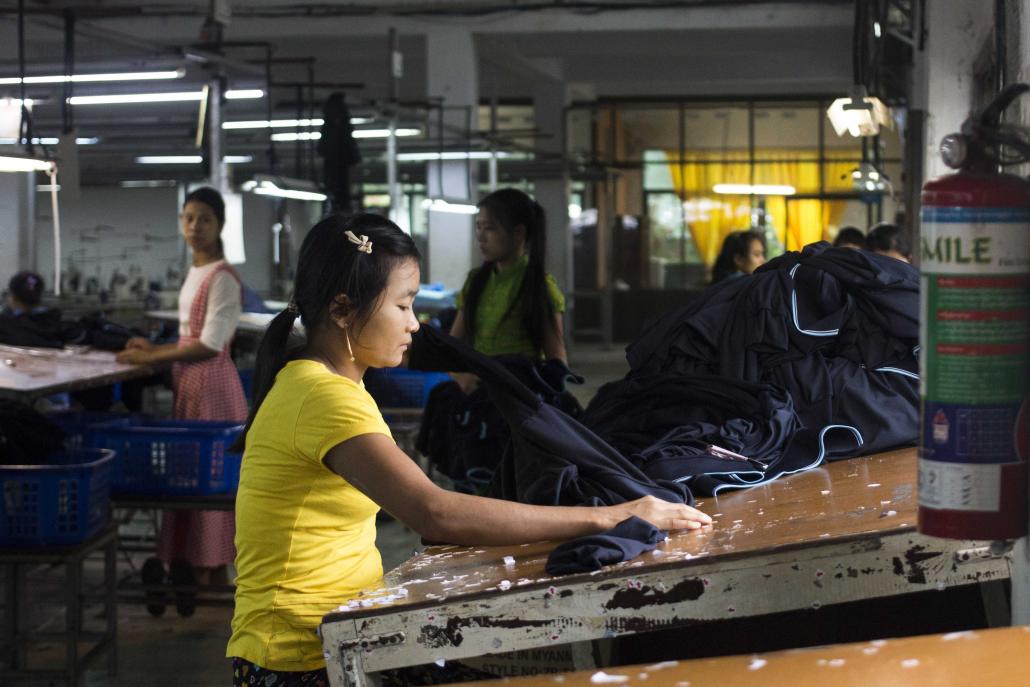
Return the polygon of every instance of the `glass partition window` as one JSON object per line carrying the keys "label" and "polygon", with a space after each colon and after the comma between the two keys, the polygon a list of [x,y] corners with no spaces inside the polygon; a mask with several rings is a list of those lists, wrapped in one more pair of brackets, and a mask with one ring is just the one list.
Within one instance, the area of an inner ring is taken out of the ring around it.
{"label": "glass partition window", "polygon": [[[641,213],[648,232],[642,262],[649,272],[645,280],[653,286],[676,288],[694,280],[704,281],[703,273],[674,266],[697,265],[710,268],[727,233],[752,228],[766,232],[770,256],[835,236],[840,227],[850,223],[864,229],[872,222],[894,217],[901,193],[901,156],[903,144],[900,128],[884,129],[878,140],[836,136],[825,115],[828,99],[784,101],[733,101],[607,102],[571,107],[567,119],[567,151],[603,162],[618,171],[615,176],[616,215]],[[872,161],[890,183],[872,191],[856,181],[856,171],[865,167]]]}

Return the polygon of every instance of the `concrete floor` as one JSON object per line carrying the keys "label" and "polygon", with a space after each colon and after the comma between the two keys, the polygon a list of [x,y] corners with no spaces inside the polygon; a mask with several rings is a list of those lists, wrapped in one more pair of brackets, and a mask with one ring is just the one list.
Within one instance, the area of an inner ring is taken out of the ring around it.
{"label": "concrete floor", "polygon": [[[118,675],[107,675],[105,657],[100,657],[87,672],[81,684],[91,687],[160,687],[186,684],[192,687],[224,687],[231,684],[230,663],[224,656],[232,612],[231,606],[200,606],[191,618],[181,618],[171,606],[162,617],[151,617],[142,604],[122,602],[118,608]],[[602,383],[621,377],[628,370],[621,345],[607,351],[598,345],[583,344],[570,351],[571,368],[588,379],[586,384],[571,389],[584,406]],[[60,570],[40,567],[31,575],[31,609],[30,626],[37,631],[56,631],[64,626],[64,605],[59,602],[64,575]],[[383,556],[384,568],[389,569],[410,557],[419,545],[418,536],[395,521],[379,522],[377,543]],[[63,664],[63,646],[54,642],[38,645],[30,656],[30,666],[55,667]],[[119,553],[119,578],[128,577],[141,566],[148,553]],[[18,680],[5,676],[1,682],[6,687],[62,685],[64,681]],[[87,563],[86,584],[99,585],[102,579],[102,565],[100,557]],[[103,609],[99,606],[88,607],[85,617],[86,628],[102,629]]]}

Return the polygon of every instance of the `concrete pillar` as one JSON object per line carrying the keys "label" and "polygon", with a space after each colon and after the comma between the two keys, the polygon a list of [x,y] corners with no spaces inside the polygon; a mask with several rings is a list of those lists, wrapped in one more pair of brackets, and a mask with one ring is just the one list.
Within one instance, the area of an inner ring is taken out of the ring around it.
{"label": "concrete pillar", "polygon": [[52,256],[41,256],[45,268],[41,271],[36,263],[34,232],[35,173],[0,173],[0,291],[5,290],[7,280],[18,271],[28,269],[39,271],[44,276],[49,291],[53,291],[52,276]]}
{"label": "concrete pillar", "polygon": [[562,170],[560,174],[535,181],[535,197],[545,210],[548,223],[548,253],[547,268],[563,291],[572,291],[571,236],[569,231],[568,206],[569,180],[560,161],[563,150],[564,113],[567,102],[567,90],[563,82],[551,80],[541,80],[534,85],[533,98],[535,122],[542,135],[536,146],[538,153],[553,155],[553,167]]}
{"label": "concrete pillar", "polygon": [[[568,89],[563,81],[541,77],[534,82],[533,91],[534,116],[536,125],[542,135],[537,141],[536,148],[539,154],[553,156],[553,164],[546,167],[562,171],[554,176],[535,180],[534,190],[536,199],[544,209],[547,217],[548,244],[547,269],[554,277],[559,287],[568,299],[573,291],[572,245],[568,214],[569,180],[560,161],[563,153],[565,108],[568,103]],[[569,331],[568,320],[565,329]]]}
{"label": "concrete pillar", "polygon": [[922,77],[915,98],[925,104],[926,118],[924,160],[925,180],[951,172],[941,161],[938,144],[945,135],[959,131],[962,123],[973,111],[987,103],[980,101],[985,89],[977,77],[976,68],[983,64],[982,56],[993,51],[993,3],[985,3],[981,0],[939,0],[926,5],[926,45],[917,68]]}
{"label": "concrete pillar", "polygon": [[[463,145],[468,145],[463,139],[465,129],[475,130],[478,100],[477,59],[471,32],[460,28],[439,27],[428,32],[426,38],[427,62],[427,94],[430,99],[442,99],[443,111],[444,139]],[[457,289],[461,287],[469,270],[480,262],[474,239],[474,215],[431,210],[428,214],[428,244],[427,273],[422,278],[444,283],[445,287]],[[474,204],[478,197],[475,165],[463,160],[448,160],[427,162],[427,194],[429,198]],[[434,117],[429,126],[436,126]]]}

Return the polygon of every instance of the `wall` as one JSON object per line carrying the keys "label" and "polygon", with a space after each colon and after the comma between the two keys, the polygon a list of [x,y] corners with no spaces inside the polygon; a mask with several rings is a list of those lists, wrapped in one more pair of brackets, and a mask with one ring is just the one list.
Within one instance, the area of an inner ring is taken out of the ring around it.
{"label": "wall", "polygon": [[[32,178],[29,174],[19,173],[0,173],[0,291],[4,290],[11,275],[31,264],[32,248],[31,224],[32,196],[29,190]],[[53,268],[51,262],[43,272],[44,276],[52,274]],[[47,225],[46,230],[50,231],[51,227]]]}
{"label": "wall", "polygon": [[[78,199],[64,198],[60,200],[63,263],[66,269],[74,265],[85,277],[96,277],[105,290],[115,270],[125,275],[133,268],[139,268],[148,280],[166,283],[171,269],[182,272],[186,259],[186,250],[178,228],[179,191],[175,188],[126,189],[113,187],[85,187]],[[244,193],[243,203],[245,263],[235,266],[244,282],[264,296],[271,289],[272,227],[275,221],[275,201],[269,198]],[[52,228],[49,198],[40,192],[36,200],[36,229],[37,235],[35,268],[45,276],[52,273]],[[287,205],[294,231],[292,257],[294,265],[301,242],[312,224],[319,219],[320,207],[316,204],[290,200]],[[2,186],[0,186],[0,218],[3,206]],[[5,267],[8,260],[5,250],[1,252]]]}

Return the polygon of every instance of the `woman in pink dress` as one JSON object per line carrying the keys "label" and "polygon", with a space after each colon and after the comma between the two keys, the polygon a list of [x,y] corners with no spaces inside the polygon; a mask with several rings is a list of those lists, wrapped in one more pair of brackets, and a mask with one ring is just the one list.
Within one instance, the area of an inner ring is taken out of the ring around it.
{"label": "woman in pink dress", "polygon": [[[199,188],[187,196],[180,219],[181,230],[192,252],[192,264],[179,295],[179,340],[175,344],[155,345],[143,338],[132,339],[118,356],[118,361],[130,363],[173,362],[174,418],[195,420],[246,421],[248,408],[237,371],[228,351],[242,310],[242,290],[239,277],[225,261],[220,234],[225,222],[225,206],[221,195],[213,188]],[[173,585],[227,584],[227,566],[234,558],[234,517],[231,511],[197,511],[179,510],[164,512],[158,546],[158,559],[149,559],[141,572],[146,584],[160,584],[163,580],[165,563]],[[181,594],[176,596],[179,614],[190,615],[194,609],[193,595]],[[163,604],[152,602],[148,608],[155,616],[163,612]]]}

